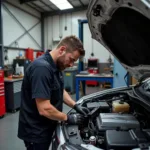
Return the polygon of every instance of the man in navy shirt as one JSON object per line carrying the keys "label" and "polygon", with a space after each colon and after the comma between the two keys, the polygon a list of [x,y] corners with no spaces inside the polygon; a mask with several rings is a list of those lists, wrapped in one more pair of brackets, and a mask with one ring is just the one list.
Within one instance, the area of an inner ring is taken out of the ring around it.
{"label": "man in navy shirt", "polygon": [[[18,137],[24,141],[27,150],[48,150],[51,141],[52,135],[56,127],[58,121],[65,121],[69,124],[81,124],[85,118],[82,116],[88,112],[87,108],[81,107],[75,103],[75,102],[64,89],[63,77],[61,71],[68,67],[71,67],[75,64],[73,63],[79,59],[77,58],[84,56],[85,52],[83,46],[81,42],[77,37],[73,36],[68,36],[62,40],[54,50],[48,51],[43,55],[38,58],[31,63],[26,70],[25,75],[23,81],[21,92],[21,104],[19,118]],[[73,115],[68,115],[62,112],[62,108],[63,102],[69,106],[75,109],[79,114]]]}

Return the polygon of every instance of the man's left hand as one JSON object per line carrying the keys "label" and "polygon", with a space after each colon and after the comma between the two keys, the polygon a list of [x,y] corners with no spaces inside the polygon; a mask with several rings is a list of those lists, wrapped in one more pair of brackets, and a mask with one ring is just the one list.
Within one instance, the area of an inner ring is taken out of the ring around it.
{"label": "man's left hand", "polygon": [[81,114],[85,116],[90,112],[88,108],[87,107],[83,107],[78,104],[75,104],[73,108],[74,110],[75,108],[76,112]]}

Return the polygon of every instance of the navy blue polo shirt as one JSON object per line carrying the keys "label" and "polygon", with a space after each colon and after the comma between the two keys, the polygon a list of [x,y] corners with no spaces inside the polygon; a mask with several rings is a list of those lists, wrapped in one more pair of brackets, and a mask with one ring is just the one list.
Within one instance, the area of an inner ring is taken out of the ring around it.
{"label": "navy blue polo shirt", "polygon": [[62,111],[63,97],[63,91],[64,87],[62,74],[57,68],[51,56],[48,51],[45,54],[38,58],[30,64],[26,70],[25,75],[23,81],[21,92],[21,104],[19,118],[18,137],[26,141],[38,143],[41,143],[50,141],[51,137],[56,126],[57,122],[40,115],[37,109],[36,102],[35,98],[41,98],[50,100],[50,103],[54,106],[60,111]]}

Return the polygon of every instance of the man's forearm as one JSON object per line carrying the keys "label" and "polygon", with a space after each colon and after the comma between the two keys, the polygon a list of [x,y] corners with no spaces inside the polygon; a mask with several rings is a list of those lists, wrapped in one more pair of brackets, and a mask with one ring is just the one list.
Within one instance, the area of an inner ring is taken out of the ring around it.
{"label": "man's forearm", "polygon": [[70,95],[64,90],[63,97],[65,105],[66,104],[72,108],[74,107],[72,106],[74,106],[76,102],[72,99]]}
{"label": "man's forearm", "polygon": [[44,116],[50,119],[60,121],[66,121],[67,119],[67,115],[65,113],[58,111],[55,107],[51,105],[50,107],[46,108],[45,109],[43,115]]}
{"label": "man's forearm", "polygon": [[67,116],[66,114],[61,112],[54,107],[50,102],[50,100],[38,99],[36,99],[37,108],[39,112],[40,115],[46,117],[50,119],[59,121],[63,121],[67,120]]}

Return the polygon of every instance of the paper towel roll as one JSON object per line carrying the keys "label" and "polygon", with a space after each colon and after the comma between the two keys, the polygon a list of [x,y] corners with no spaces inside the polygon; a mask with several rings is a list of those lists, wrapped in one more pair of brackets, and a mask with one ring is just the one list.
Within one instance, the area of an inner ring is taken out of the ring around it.
{"label": "paper towel roll", "polygon": [[24,67],[22,66],[18,66],[20,67],[16,67],[16,74],[23,75],[24,77]]}

